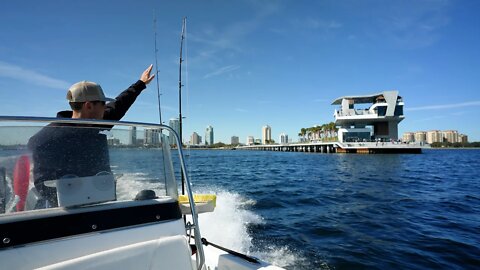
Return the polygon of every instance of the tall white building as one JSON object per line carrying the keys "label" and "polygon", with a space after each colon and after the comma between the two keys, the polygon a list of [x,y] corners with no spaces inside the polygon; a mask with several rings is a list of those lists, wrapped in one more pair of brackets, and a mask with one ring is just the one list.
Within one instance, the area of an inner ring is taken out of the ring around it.
{"label": "tall white building", "polygon": [[199,145],[201,142],[201,136],[200,136],[195,132],[193,132],[192,136],[191,134],[190,143],[193,145]]}
{"label": "tall white building", "polygon": [[288,135],[284,133],[281,133],[279,137],[279,142],[282,144],[288,144],[289,142]]}
{"label": "tall white building", "polygon": [[267,125],[262,127],[262,144],[266,144],[271,142],[271,127]]}
{"label": "tall white building", "polygon": [[213,127],[209,125],[210,126],[207,126],[205,134],[205,144],[208,145],[213,145],[214,143],[214,134]]}
{"label": "tall white building", "polygon": [[252,136],[248,136],[246,140],[246,145],[254,145],[254,137]]}
{"label": "tall white building", "polygon": [[440,142],[443,142],[443,135],[441,131],[437,130],[431,130],[426,133],[426,142],[429,144]]}
{"label": "tall white building", "polygon": [[[177,118],[173,118],[169,120],[169,125],[179,136],[180,126],[179,119]],[[169,137],[169,141],[170,145],[175,145],[177,144],[174,136],[172,132],[170,132]],[[183,139],[181,138],[180,138],[181,140]]]}
{"label": "tall white building", "polygon": [[416,142],[415,141],[415,133],[413,132],[406,132],[403,134],[403,138],[402,141],[406,143]]}
{"label": "tall white building", "polygon": [[427,134],[426,132],[422,131],[418,131],[414,133],[415,142],[420,143],[425,143],[427,138],[426,134]]}
{"label": "tall white building", "polygon": [[159,145],[160,143],[159,134],[160,136],[161,130],[158,129],[148,128],[144,130],[145,137],[144,142],[147,145]]}
{"label": "tall white building", "polygon": [[450,143],[454,143],[458,142],[458,131],[456,130],[445,130],[447,131],[443,131],[443,138],[445,138],[445,142],[446,141]]}
{"label": "tall white building", "polygon": [[137,143],[137,135],[136,128],[135,126],[131,126],[129,129],[128,145],[136,145]]}

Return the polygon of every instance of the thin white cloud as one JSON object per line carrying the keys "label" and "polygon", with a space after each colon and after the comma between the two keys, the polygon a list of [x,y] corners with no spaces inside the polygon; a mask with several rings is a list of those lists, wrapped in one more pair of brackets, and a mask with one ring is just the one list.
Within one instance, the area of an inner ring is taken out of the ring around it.
{"label": "thin white cloud", "polygon": [[216,71],[209,73],[204,76],[205,79],[208,78],[220,75],[222,74],[231,72],[240,68],[239,66],[235,65],[229,65],[216,70]]}
{"label": "thin white cloud", "polygon": [[248,110],[240,108],[236,108],[235,111],[240,112],[248,112]]}
{"label": "thin white cloud", "polygon": [[416,107],[408,108],[404,109],[407,111],[414,111],[429,110],[433,110],[446,109],[463,107],[476,106],[480,106],[480,101],[470,101],[472,102],[457,103],[453,104],[433,105]]}
{"label": "thin white cloud", "polygon": [[65,81],[53,78],[39,73],[35,71],[26,69],[19,66],[14,65],[4,62],[0,61],[0,77],[4,77],[13,79],[28,83],[34,84],[40,86],[45,86],[51,88],[66,90],[71,84]]}

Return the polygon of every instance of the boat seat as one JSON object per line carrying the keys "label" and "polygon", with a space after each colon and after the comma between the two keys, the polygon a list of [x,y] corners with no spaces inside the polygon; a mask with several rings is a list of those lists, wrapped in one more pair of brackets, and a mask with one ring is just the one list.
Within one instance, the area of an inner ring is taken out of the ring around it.
{"label": "boat seat", "polygon": [[189,245],[185,236],[177,235],[138,243],[126,246],[103,251],[88,255],[68,260],[42,267],[37,269],[45,270],[56,269],[56,270],[83,269],[107,270],[128,269],[136,269],[140,270],[147,269],[163,269],[190,270],[194,269],[191,257],[191,251]]}

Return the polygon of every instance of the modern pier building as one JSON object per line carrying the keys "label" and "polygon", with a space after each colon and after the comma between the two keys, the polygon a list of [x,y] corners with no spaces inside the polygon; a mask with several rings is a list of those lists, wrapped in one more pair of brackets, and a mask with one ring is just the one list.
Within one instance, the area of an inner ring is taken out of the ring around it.
{"label": "modern pier building", "polygon": [[[398,125],[404,118],[403,108],[404,104],[403,99],[398,95],[398,91],[384,91],[373,95],[353,96],[346,96],[338,98],[333,101],[332,105],[340,105],[340,109],[334,111],[335,123],[339,128],[338,133],[338,142],[349,142],[390,141],[398,141]],[[361,104],[370,104],[366,107],[356,107]]]}
{"label": "modern pier building", "polygon": [[[407,143],[399,141],[398,132],[398,124],[405,118],[403,113],[404,103],[402,97],[398,96],[398,91],[384,91],[376,94],[359,96],[346,96],[338,98],[333,101],[332,105],[340,105],[340,108],[336,109],[334,114],[335,120],[335,124],[338,128],[337,135],[338,140],[334,141],[330,140],[313,140],[296,143],[264,145],[249,145],[239,148],[249,150],[272,151],[299,152],[330,153],[360,153],[365,154],[388,153],[421,153],[426,138],[422,138],[423,143]],[[409,139],[417,138],[417,134],[409,133]]]}

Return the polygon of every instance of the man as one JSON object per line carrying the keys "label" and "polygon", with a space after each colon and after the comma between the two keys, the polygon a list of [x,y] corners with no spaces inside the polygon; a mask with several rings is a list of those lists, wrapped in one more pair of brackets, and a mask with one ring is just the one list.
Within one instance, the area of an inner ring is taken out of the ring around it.
{"label": "man", "polygon": [[[72,124],[51,123],[29,139],[28,146],[32,153],[34,166],[33,173],[35,187],[40,194],[52,204],[56,206],[56,192],[55,188],[45,186],[44,181],[55,180],[67,177],[80,177],[96,175],[100,173],[111,172],[109,158],[107,139],[103,131],[110,129],[112,127]],[[139,95],[153,79],[155,75],[151,75],[152,65],[150,65],[142,74],[139,80],[113,99],[105,97],[102,88],[96,83],[84,81],[79,82],[71,86],[67,93],[67,98],[73,111],[60,111],[56,117],[63,118],[117,120],[122,118]]]}

